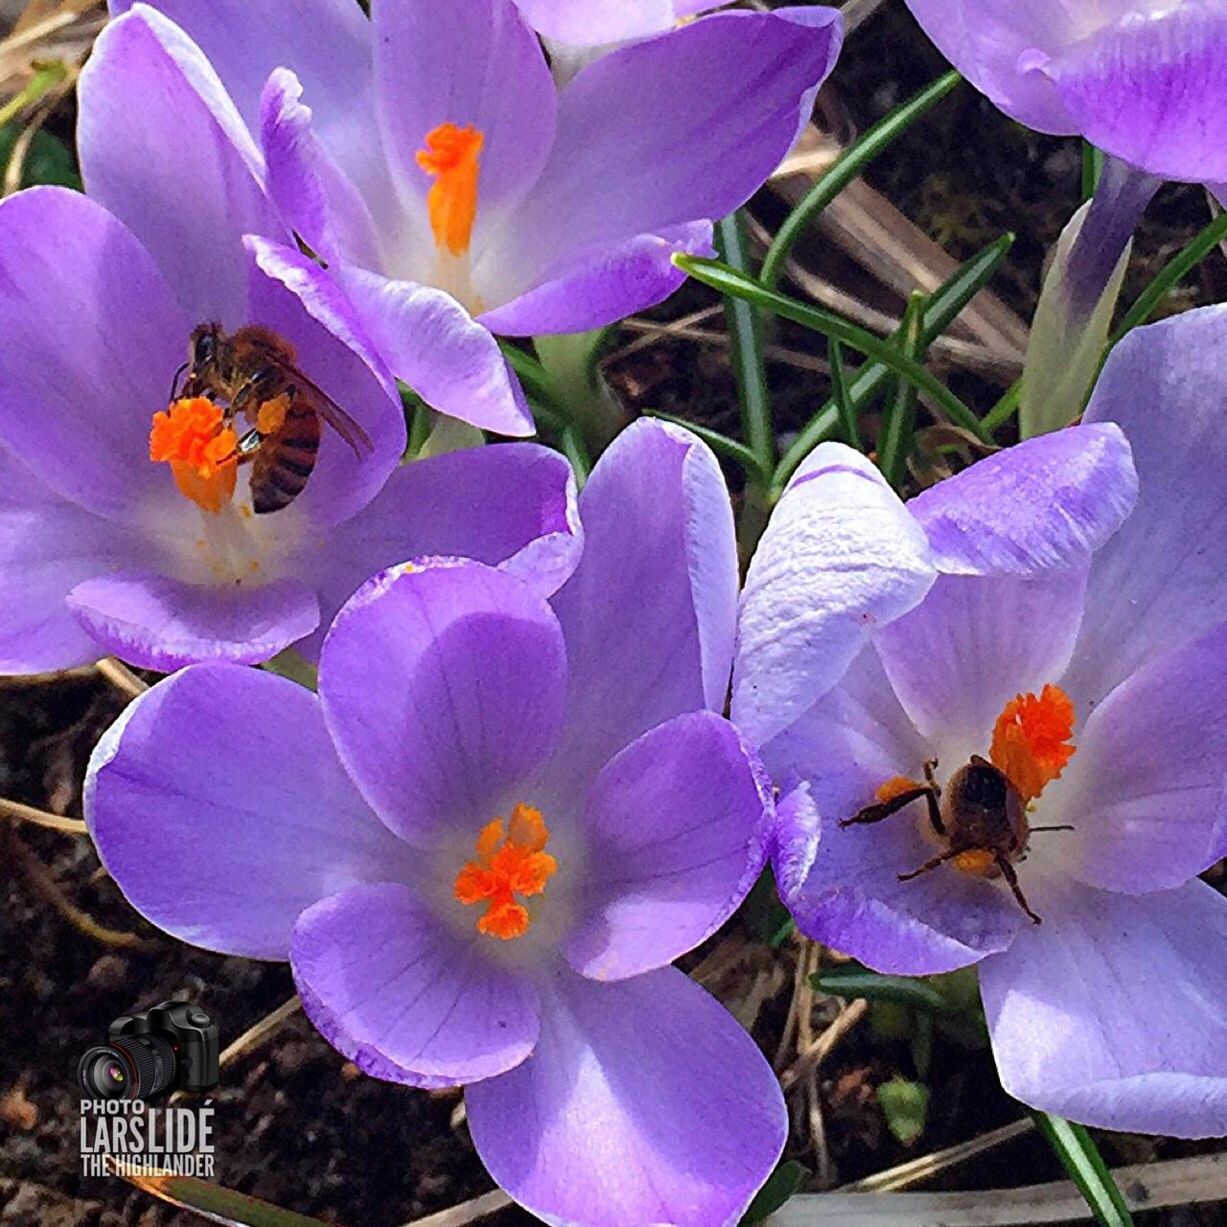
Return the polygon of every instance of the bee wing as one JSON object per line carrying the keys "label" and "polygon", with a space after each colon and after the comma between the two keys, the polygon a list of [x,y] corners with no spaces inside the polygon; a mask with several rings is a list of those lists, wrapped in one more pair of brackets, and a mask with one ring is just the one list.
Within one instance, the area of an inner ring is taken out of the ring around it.
{"label": "bee wing", "polygon": [[334,429],[360,458],[372,450],[373,445],[366,431],[326,393],[297,367],[287,366],[287,370],[298,390],[298,395],[308,402],[321,419]]}

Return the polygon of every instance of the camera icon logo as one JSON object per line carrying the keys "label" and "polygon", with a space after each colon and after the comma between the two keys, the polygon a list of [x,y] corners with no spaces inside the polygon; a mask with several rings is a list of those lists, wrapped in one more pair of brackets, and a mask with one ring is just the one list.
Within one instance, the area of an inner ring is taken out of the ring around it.
{"label": "camera icon logo", "polygon": [[199,1007],[185,1002],[167,1001],[142,1012],[116,1018],[108,1029],[108,1043],[89,1049],[78,1062],[78,1081],[89,1099],[146,1100],[173,1090],[200,1092],[215,1088],[219,1079],[219,1044],[217,1024]]}

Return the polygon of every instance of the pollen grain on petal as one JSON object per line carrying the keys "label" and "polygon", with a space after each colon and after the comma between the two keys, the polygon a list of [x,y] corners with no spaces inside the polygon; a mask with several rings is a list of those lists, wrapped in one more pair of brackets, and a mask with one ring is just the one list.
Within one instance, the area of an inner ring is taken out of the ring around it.
{"label": "pollen grain on petal", "polygon": [[451,123],[444,123],[431,130],[424,139],[424,147],[415,154],[419,168],[436,179],[426,198],[430,222],[437,248],[456,257],[468,253],[476,217],[480,174],[480,156],[484,143],[484,135],[475,127],[461,127]]}
{"label": "pollen grain on petal", "polygon": [[994,727],[990,753],[991,763],[1005,774],[1027,804],[1037,798],[1048,783],[1060,776],[1076,749],[1071,742],[1075,720],[1075,705],[1063,689],[1050,683],[1045,685],[1040,695],[1020,693],[1006,704]]}
{"label": "pollen grain on petal", "polygon": [[528,930],[531,920],[528,910],[518,899],[541,894],[558,866],[554,858],[543,851],[550,835],[540,811],[525,805],[516,805],[509,822],[497,817],[481,828],[474,845],[475,856],[463,865],[454,882],[453,896],[464,905],[487,904],[476,924],[477,932],[504,940],[520,937]]}
{"label": "pollen grain on petal", "polygon": [[181,493],[203,509],[217,514],[234,493],[237,475],[237,437],[234,430],[226,423],[222,409],[205,397],[190,397],[175,401],[165,410],[154,413],[149,440],[150,461],[169,464],[177,487]]}

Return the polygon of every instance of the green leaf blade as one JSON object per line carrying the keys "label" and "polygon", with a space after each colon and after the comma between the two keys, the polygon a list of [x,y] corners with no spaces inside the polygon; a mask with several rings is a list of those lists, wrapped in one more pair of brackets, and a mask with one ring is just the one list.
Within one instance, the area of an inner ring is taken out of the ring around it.
{"label": "green leaf blade", "polygon": [[1044,1112],[1033,1112],[1037,1126],[1057,1155],[1101,1227],[1133,1227],[1133,1221],[1126,1203],[1094,1141],[1085,1127]]}

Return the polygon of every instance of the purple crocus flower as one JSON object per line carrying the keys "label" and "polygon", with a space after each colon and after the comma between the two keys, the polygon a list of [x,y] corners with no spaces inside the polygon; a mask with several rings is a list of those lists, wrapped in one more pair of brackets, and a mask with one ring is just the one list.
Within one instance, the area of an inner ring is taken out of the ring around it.
{"label": "purple crocus flower", "polygon": [[[531,419],[493,336],[571,333],[603,326],[664,299],[683,279],[670,256],[710,250],[711,222],[745,201],[776,167],[794,139],[805,98],[835,63],[840,41],[837,14],[822,9],[807,23],[766,14],[728,13],[623,49],[588,67],[560,94],[538,39],[509,0],[375,0],[371,22],[348,0],[256,5],[240,1],[165,0],[157,9],[113,0],[112,11],[125,14],[102,35],[82,81],[81,159],[87,188],[152,243],[175,251],[183,239],[172,219],[186,184],[203,184],[220,206],[206,241],[215,244],[251,231],[282,241],[287,226],[325,259],[390,367],[434,408],[508,435],[531,433]],[[278,207],[278,225],[228,204],[227,192],[248,193],[253,180]],[[182,125],[188,93],[216,121],[207,131]]]}
{"label": "purple crocus flower", "polygon": [[669,31],[688,18],[722,7],[728,0],[514,0],[527,22],[549,42],[576,47],[592,47],[626,43]]}
{"label": "purple crocus flower", "polygon": [[1218,0],[986,0],[906,0],[914,15],[952,64],[1009,116],[1039,131],[1057,135],[1080,135],[1109,155],[1096,197],[1065,235],[1038,311],[1025,375],[1021,419],[1025,435],[1063,426],[1080,412],[1099,365],[1120,285],[1127,245],[1151,199],[1165,179],[1210,185],[1227,184],[1227,144],[1220,138],[1227,124],[1227,5]]}
{"label": "purple crocus flower", "polygon": [[[320,270],[303,275],[258,240],[232,264],[211,257],[200,235],[207,232],[209,197],[186,193],[177,220],[194,239],[176,258],[177,278],[169,283],[142,242],[101,205],[59,188],[38,188],[0,202],[0,472],[0,556],[11,579],[0,602],[0,672],[21,673],[68,668],[112,653],[139,666],[167,670],[198,660],[263,661],[295,642],[310,650],[313,633],[371,573],[428,549],[458,552],[514,569],[551,593],[569,573],[578,552],[570,472],[560,458],[532,445],[508,445],[397,467],[406,442],[403,412],[390,375],[359,333],[341,296]],[[246,474],[233,460],[233,437],[220,431],[220,409],[203,400],[178,402],[167,412],[168,394],[195,325],[212,319],[228,329],[258,323],[292,346],[302,370],[350,414],[369,444],[359,455],[335,431],[324,429],[316,465],[299,497],[283,510],[253,516]],[[173,436],[166,463],[151,461],[155,412]]]}
{"label": "purple crocus flower", "polygon": [[1227,182],[1227,150],[1215,136],[1227,123],[1227,65],[1221,52],[1227,37],[1227,7],[1218,0],[1033,0],[1022,6],[1010,0],[905,0],[915,17],[955,67],[1012,118],[1038,131],[1055,135],[1080,135],[1109,154],[1160,178],[1212,183]]}
{"label": "purple crocus flower", "polygon": [[[1105,369],[1084,424],[1020,445],[924,493],[904,508],[860,467],[861,496],[942,559],[962,559],[978,549],[982,513],[1037,547],[1063,517],[1032,533],[1054,455],[1088,437],[1130,439],[1140,489],[1136,506],[1116,535],[1087,537],[1082,560],[1054,544],[1049,558],[1067,564],[1031,574],[973,573],[963,568],[902,592],[896,549],[833,520],[847,484],[831,451],[784,499],[782,532],[765,537],[746,600],[748,625],[767,625],[772,596],[795,601],[786,611],[846,647],[838,671],[816,672],[803,657],[792,665],[810,685],[781,725],[765,727],[764,759],[781,781],[804,781],[778,828],[777,869],[783,893],[803,930],[885,972],[922,975],[976,963],[998,1069],[1005,1089],[1027,1104],[1100,1127],[1183,1136],[1227,1133],[1226,900],[1196,876],[1227,853],[1227,706],[1227,549],[1217,528],[1227,511],[1226,449],[1217,408],[1227,391],[1218,355],[1227,341],[1227,308],[1210,308],[1138,331],[1118,346]],[[806,502],[827,531],[806,556],[789,545],[788,528]],[[1080,484],[1082,511],[1105,503],[1104,473]],[[926,774],[942,786],[939,835],[928,811]],[[1161,983],[1168,1002],[1158,1018],[1147,991]],[[852,622],[830,575],[854,594]],[[754,688],[754,656],[745,659],[741,686]],[[771,686],[783,656],[758,683]],[[814,805],[822,817],[817,857]]]}
{"label": "purple crocus flower", "polygon": [[780,1155],[788,1124],[773,1071],[747,1036],[711,997],[668,963],[709,936],[732,914],[761,869],[772,800],[756,759],[722,715],[735,631],[737,568],[729,495],[710,451],[683,430],[643,421],[625,431],[599,462],[579,501],[587,541],[577,571],[550,603],[513,576],[467,560],[425,559],[375,578],[342,610],[322,649],[318,697],[274,675],[225,665],[198,665],[160,683],[129,707],[95,752],[86,783],[86,813],[102,859],[133,905],[163,929],[201,946],[251,957],[290,960],[306,1011],[328,1040],[369,1074],[416,1087],[465,1084],[471,1136],[492,1175],[515,1199],[548,1221],[630,1227],[661,1222],[698,1227],[735,1222]]}

